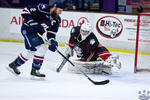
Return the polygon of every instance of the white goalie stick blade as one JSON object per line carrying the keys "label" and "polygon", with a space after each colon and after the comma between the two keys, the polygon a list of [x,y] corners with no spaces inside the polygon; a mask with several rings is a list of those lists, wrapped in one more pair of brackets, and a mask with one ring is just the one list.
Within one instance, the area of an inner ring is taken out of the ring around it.
{"label": "white goalie stick blade", "polygon": [[56,70],[56,72],[60,72],[64,65],[66,64],[67,60],[65,58],[60,65]]}
{"label": "white goalie stick blade", "polygon": [[64,55],[64,58],[62,62],[58,68],[57,67],[56,72],[60,72],[62,68],[63,68],[67,61],[67,58],[68,60],[70,56],[65,57]]}

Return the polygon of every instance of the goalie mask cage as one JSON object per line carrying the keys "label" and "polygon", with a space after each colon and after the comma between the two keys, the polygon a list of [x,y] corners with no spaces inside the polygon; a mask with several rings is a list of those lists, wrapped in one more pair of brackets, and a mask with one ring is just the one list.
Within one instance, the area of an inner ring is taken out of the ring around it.
{"label": "goalie mask cage", "polygon": [[137,72],[146,71],[150,72],[150,13],[139,13],[138,15],[137,24],[137,28],[136,41],[135,56],[134,70],[135,74]]}

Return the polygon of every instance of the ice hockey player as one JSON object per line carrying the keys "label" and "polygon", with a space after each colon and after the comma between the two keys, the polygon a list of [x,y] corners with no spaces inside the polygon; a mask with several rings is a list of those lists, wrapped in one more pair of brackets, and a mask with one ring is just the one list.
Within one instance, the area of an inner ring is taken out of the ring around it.
{"label": "ice hockey player", "polygon": [[14,61],[10,63],[8,68],[12,70],[15,74],[19,75],[21,73],[18,68],[26,62],[29,58],[33,57],[33,61],[32,65],[31,74],[33,76],[41,77],[45,77],[45,74],[40,73],[39,71],[42,65],[44,58],[44,56],[47,50],[47,48],[44,42],[45,42],[43,38],[41,36],[44,34],[46,34],[46,38],[49,45],[48,48],[50,50],[54,53],[57,48],[58,44],[56,40],[55,41],[55,37],[59,27],[60,22],[61,24],[61,19],[59,15],[61,14],[64,7],[62,3],[60,2],[55,2],[54,4],[50,5],[44,4],[40,4],[36,6],[30,6],[26,7],[22,10],[22,14],[21,14],[24,19],[23,24],[21,28],[21,32],[24,38],[25,47],[26,49],[21,53],[18,56]]}
{"label": "ice hockey player", "polygon": [[[106,48],[100,44],[97,38],[92,31],[92,27],[90,23],[85,23],[80,26],[73,27],[71,30],[70,35],[69,43],[65,46],[65,50],[64,54],[67,58],[68,57],[73,56],[75,50],[75,52],[78,58],[74,59],[71,57],[73,59],[70,59],[75,65],[75,66],[80,68],[83,72],[88,73],[99,73],[112,74],[112,67],[118,67],[119,69],[121,68],[121,64],[118,57],[113,57],[110,52],[109,52],[107,48]],[[80,73],[77,69],[70,64],[68,67],[68,70],[72,72],[79,73]]]}

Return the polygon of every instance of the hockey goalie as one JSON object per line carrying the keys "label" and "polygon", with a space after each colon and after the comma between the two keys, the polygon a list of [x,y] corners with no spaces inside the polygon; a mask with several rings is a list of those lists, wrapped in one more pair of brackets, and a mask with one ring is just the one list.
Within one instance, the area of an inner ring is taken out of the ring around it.
{"label": "hockey goalie", "polygon": [[[119,57],[113,57],[110,52],[109,52],[107,48],[106,48],[100,44],[97,38],[92,31],[92,27],[90,23],[85,23],[80,26],[73,27],[71,30],[70,35],[69,41],[65,46],[65,50],[64,55],[69,58],[72,63],[74,63],[75,67],[70,64],[68,66],[68,70],[69,72],[80,73],[79,69],[88,74],[101,74],[103,73],[108,74],[112,74],[112,67],[117,67],[119,70],[121,67],[121,62],[119,61]],[[77,56],[75,57],[70,57],[72,56]],[[77,67],[79,67],[78,68],[74,68]]]}

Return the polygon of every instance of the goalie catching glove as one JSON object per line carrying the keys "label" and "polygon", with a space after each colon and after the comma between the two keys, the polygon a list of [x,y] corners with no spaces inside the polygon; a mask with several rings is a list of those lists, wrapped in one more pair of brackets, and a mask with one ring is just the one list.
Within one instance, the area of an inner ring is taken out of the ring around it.
{"label": "goalie catching glove", "polygon": [[119,70],[121,67],[121,62],[119,60],[119,56],[114,56],[116,57],[111,56],[105,60],[104,65],[109,65],[113,67],[117,67]]}

